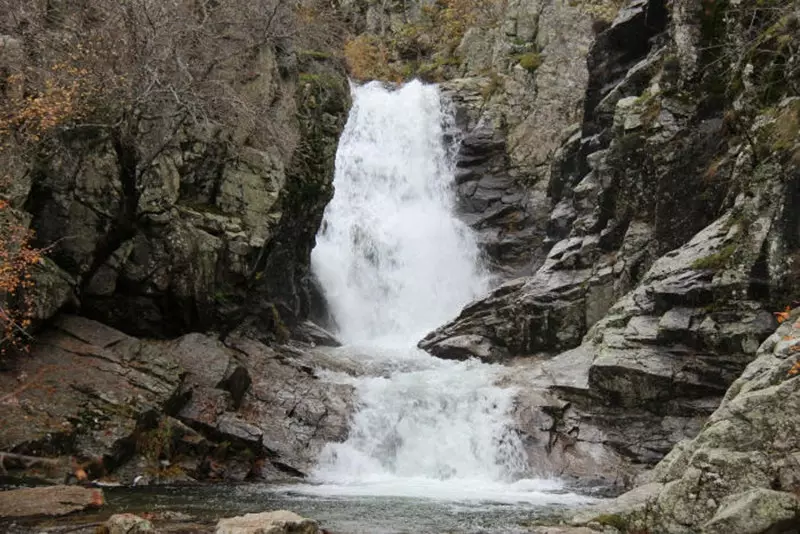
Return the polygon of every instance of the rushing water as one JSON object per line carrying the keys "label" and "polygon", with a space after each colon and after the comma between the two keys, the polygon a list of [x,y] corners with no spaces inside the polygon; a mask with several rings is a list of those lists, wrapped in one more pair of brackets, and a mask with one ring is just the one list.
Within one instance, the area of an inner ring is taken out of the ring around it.
{"label": "rushing water", "polygon": [[359,358],[369,373],[359,377],[330,373],[326,379],[353,384],[359,401],[347,442],[326,445],[314,474],[316,484],[301,491],[326,495],[380,495],[503,502],[569,502],[577,497],[559,491],[557,482],[529,478],[525,453],[509,419],[515,391],[494,385],[498,368],[475,361],[455,362],[436,359],[414,347],[420,336],[457,315],[464,305],[487,289],[487,275],[481,267],[478,247],[471,231],[453,215],[453,155],[445,143],[449,118],[436,86],[413,82],[393,91],[375,83],[355,88],[353,106],[336,158],[335,191],[312,255],[312,267],[320,281],[345,348],[338,349],[342,357]]}

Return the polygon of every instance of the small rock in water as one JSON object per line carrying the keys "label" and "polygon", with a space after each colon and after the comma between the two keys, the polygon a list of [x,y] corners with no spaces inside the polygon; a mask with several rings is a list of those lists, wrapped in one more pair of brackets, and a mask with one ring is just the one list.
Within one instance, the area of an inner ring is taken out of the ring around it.
{"label": "small rock in water", "polygon": [[136,534],[153,533],[156,531],[150,521],[131,513],[125,513],[112,515],[105,524],[107,534]]}
{"label": "small rock in water", "polygon": [[321,534],[316,521],[304,518],[293,512],[284,510],[278,511],[246,514],[242,516],[222,519],[217,523],[215,534]]}
{"label": "small rock in water", "polygon": [[70,486],[61,485],[55,486],[19,489],[0,492],[0,518],[4,517],[57,516],[65,515],[75,512],[102,506],[104,501],[102,490]]}

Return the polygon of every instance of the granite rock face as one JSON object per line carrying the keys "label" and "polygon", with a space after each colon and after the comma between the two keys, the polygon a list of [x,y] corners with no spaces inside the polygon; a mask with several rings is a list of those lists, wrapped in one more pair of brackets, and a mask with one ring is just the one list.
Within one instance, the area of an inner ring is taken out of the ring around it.
{"label": "granite rock face", "polygon": [[[638,470],[656,464],[676,443],[695,436],[776,325],[773,315],[799,294],[793,267],[798,249],[796,221],[798,136],[794,121],[799,104],[785,88],[767,93],[750,70],[745,84],[728,89],[735,97],[709,92],[708,88],[726,77],[747,52],[734,37],[745,32],[747,10],[727,12],[722,8],[698,27],[697,3],[637,0],[626,3],[609,25],[594,26],[587,55],[587,74],[579,92],[582,112],[570,118],[550,156],[545,184],[527,183],[525,195],[539,189],[537,216],[546,215],[535,246],[526,246],[521,257],[531,271],[502,284],[484,298],[467,305],[458,317],[427,335],[419,346],[440,358],[475,358],[511,365],[507,381],[520,389],[516,418],[535,470],[629,486]],[[494,185],[510,141],[475,114],[466,113],[461,122],[467,125],[458,177]],[[452,85],[477,94],[480,86],[456,79]],[[480,100],[462,97],[455,91],[454,101],[463,108]],[[489,100],[479,113],[488,115],[500,109]],[[710,41],[723,50],[715,60],[708,55]],[[459,185],[462,195],[477,194],[481,189]],[[779,70],[765,52],[763,68]]]}
{"label": "granite rock face", "polygon": [[[0,450],[28,456],[53,457],[74,456],[90,478],[111,477],[129,483],[140,474],[151,482],[208,479],[241,480],[303,476],[312,466],[324,443],[345,439],[352,405],[351,387],[325,383],[314,377],[312,354],[296,348],[286,353],[251,339],[232,336],[225,344],[203,334],[189,334],[173,341],[143,341],[91,320],[70,316],[60,316],[54,328],[43,335],[33,348],[32,357],[19,362],[13,373],[0,374],[3,410]],[[23,475],[56,480],[71,469],[66,464],[57,472],[35,466],[18,472]]]}
{"label": "granite rock face", "polygon": [[797,461],[800,447],[797,437],[800,424],[797,411],[800,402],[797,378],[792,370],[797,360],[799,326],[796,312],[762,344],[755,359],[729,389],[718,409],[711,415],[696,437],[679,443],[646,477],[648,484],[600,507],[604,511],[595,510],[580,514],[576,521],[586,521],[600,513],[613,512],[633,527],[655,529],[659,532],[716,534],[726,532],[758,533],[771,532],[793,532],[800,528],[800,502],[796,494],[800,477]]}
{"label": "granite rock face", "polygon": [[547,248],[548,214],[552,208],[548,190],[554,158],[565,135],[578,129],[583,113],[583,103],[589,81],[587,58],[597,27],[598,15],[607,16],[616,9],[614,2],[596,1],[589,10],[585,4],[538,0],[534,2],[508,2],[497,28],[471,28],[465,36],[459,50],[463,59],[462,77],[442,83],[444,95],[452,102],[461,136],[457,154],[457,193],[461,216],[476,231],[493,268],[505,278],[535,272],[545,259]]}
{"label": "granite rock face", "polygon": [[[191,331],[230,331],[245,322],[260,331],[264,340],[284,339],[287,332],[308,317],[313,297],[308,267],[309,256],[325,205],[331,198],[335,148],[349,108],[348,82],[342,62],[325,53],[305,54],[303,42],[314,37],[286,27],[293,40],[277,41],[273,35],[250,49],[210,61],[207,73],[217,90],[210,93],[191,87],[193,102],[186,105],[184,93],[159,105],[159,99],[106,102],[104,93],[81,105],[81,111],[39,139],[4,135],[2,196],[11,206],[3,214],[35,232],[35,246],[46,249],[48,260],[33,270],[32,319],[40,324],[63,309],[101,321],[136,336],[172,338]],[[26,32],[10,24],[0,29],[0,72],[21,83],[2,83],[0,98],[11,101],[36,70],[60,61],[33,50],[38,45],[17,34]],[[94,16],[77,6],[64,4],[55,19],[32,7],[27,24],[46,24],[48,43],[84,37],[85,32],[71,33]],[[234,109],[213,117],[212,109],[233,102],[248,120],[234,121]],[[241,41],[215,33],[214,47]],[[134,58],[113,68],[135,70]],[[122,79],[133,79],[141,73],[118,72]],[[50,54],[57,54],[62,45],[47,45]],[[112,68],[98,59],[97,69]],[[114,116],[105,125],[103,112]],[[186,7],[181,3],[170,6],[176,11]],[[169,107],[177,98],[180,102],[175,111]],[[300,24],[287,18],[280,24]],[[191,106],[193,118],[183,116]],[[336,48],[336,38],[325,45]]]}

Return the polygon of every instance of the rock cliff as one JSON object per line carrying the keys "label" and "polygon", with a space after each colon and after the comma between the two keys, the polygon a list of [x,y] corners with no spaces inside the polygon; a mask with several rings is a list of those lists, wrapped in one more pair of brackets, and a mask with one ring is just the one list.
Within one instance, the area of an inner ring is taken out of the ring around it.
{"label": "rock cliff", "polygon": [[646,484],[616,500],[580,514],[575,522],[613,521],[625,531],[643,530],[668,533],[736,533],[796,532],[800,525],[800,503],[796,496],[800,474],[797,460],[798,448],[798,388],[796,356],[798,325],[796,312],[761,345],[755,359],[729,389],[719,408],[712,414],[696,437],[679,443],[645,478]]}
{"label": "rock cliff", "polygon": [[[119,4],[102,2],[93,8],[65,0],[44,9],[21,6],[3,28],[0,69],[10,81],[2,86],[12,116],[18,117],[0,154],[9,172],[7,198],[35,232],[35,245],[46,249],[49,262],[36,271],[35,319],[46,320],[63,306],[135,335],[166,338],[192,331],[230,331],[243,323],[256,324],[264,337],[281,338],[308,314],[311,290],[308,278],[309,255],[324,207],[330,198],[335,146],[348,109],[349,90],[342,62],[334,57],[342,39],[335,36],[337,19],[308,23],[277,2],[273,18],[265,17],[271,2],[209,7],[202,13],[190,12],[190,2],[128,10]],[[138,43],[127,50],[105,49],[112,32],[120,39]],[[161,25],[147,26],[158,17],[165,21]]]}
{"label": "rock cliff", "polygon": [[[527,274],[498,286],[490,295],[467,306],[456,319],[427,336],[419,345],[436,356],[458,359],[476,357],[513,366],[509,382],[521,387],[517,417],[533,461],[541,470],[629,484],[633,473],[660,460],[678,441],[694,437],[776,324],[772,312],[791,304],[798,292],[794,266],[798,249],[796,210],[798,133],[796,115],[797,58],[790,49],[798,14],[796,2],[784,2],[781,16],[771,7],[722,2],[638,0],[622,3],[609,25],[586,12],[587,4],[541,3],[531,27],[542,63],[526,71],[520,63],[503,75],[504,88],[484,101],[478,76],[446,82],[467,132],[461,144],[458,181],[465,216],[482,232],[489,256],[512,272]],[[507,77],[528,81],[528,89],[516,92],[525,104],[508,103],[515,90]],[[546,37],[566,31],[586,48]],[[516,253],[498,256],[498,237]],[[515,223],[509,225],[499,215],[516,211]],[[580,67],[563,62],[572,57]]]}
{"label": "rock cliff", "polygon": [[[0,378],[2,425],[0,472],[25,472],[31,456],[74,456],[95,478],[113,473],[129,483],[138,474],[154,480],[271,478],[306,474],[324,442],[345,439],[351,391],[318,383],[305,355],[310,344],[287,349],[290,337],[335,344],[327,333],[305,321],[316,298],[309,272],[309,257],[325,206],[331,198],[335,147],[349,108],[349,86],[340,52],[343,36],[341,18],[324,2],[306,2],[302,14],[283,1],[196,3],[55,1],[38,4],[8,0],[1,9],[10,15],[0,23],[0,248],[3,343]],[[44,257],[24,264],[16,287],[6,286],[7,274],[28,227]],[[16,333],[5,312],[19,307],[19,325],[36,334],[29,356],[5,351],[8,335]],[[43,463],[62,475],[76,467]]]}

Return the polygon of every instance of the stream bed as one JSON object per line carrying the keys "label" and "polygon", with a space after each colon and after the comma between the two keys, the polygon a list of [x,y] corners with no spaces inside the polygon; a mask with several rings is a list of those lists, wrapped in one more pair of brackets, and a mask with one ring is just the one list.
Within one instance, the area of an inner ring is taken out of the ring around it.
{"label": "stream bed", "polygon": [[[214,525],[219,518],[272,510],[287,509],[317,521],[330,534],[436,534],[450,533],[471,534],[514,534],[530,532],[530,526],[548,520],[555,522],[564,514],[575,510],[574,504],[552,504],[483,500],[459,501],[413,497],[309,495],[307,485],[281,486],[261,484],[238,485],[116,487],[104,488],[106,504],[100,511],[49,520],[33,520],[15,524],[0,524],[0,532],[17,533],[42,532],[94,532],[94,527],[113,514],[128,512],[151,517],[159,532],[213,532]],[[555,501],[568,494],[553,493]]]}

